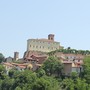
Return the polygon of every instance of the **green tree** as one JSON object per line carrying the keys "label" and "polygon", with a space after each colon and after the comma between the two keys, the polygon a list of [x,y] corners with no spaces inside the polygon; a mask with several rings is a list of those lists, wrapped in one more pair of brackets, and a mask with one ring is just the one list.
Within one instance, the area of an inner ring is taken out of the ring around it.
{"label": "green tree", "polygon": [[44,77],[38,78],[34,84],[33,85],[32,90],[61,90],[59,84],[57,80],[51,77],[45,76]]}
{"label": "green tree", "polygon": [[23,90],[19,87],[16,87],[15,90]]}
{"label": "green tree", "polygon": [[75,82],[75,89],[78,90],[87,90],[88,86],[88,84],[87,84],[85,79],[83,79],[77,78]]}
{"label": "green tree", "polygon": [[0,54],[0,63],[2,63],[2,61],[6,60],[5,59],[3,54],[1,52]]}
{"label": "green tree", "polygon": [[5,71],[5,67],[2,65],[0,65],[0,73],[6,72]]}
{"label": "green tree", "polygon": [[45,70],[41,68],[36,71],[37,72],[37,76],[40,77],[44,76],[45,74],[46,76]]}
{"label": "green tree", "polygon": [[1,90],[12,90],[12,86],[14,82],[14,79],[6,78],[2,81],[1,88]]}
{"label": "green tree", "polygon": [[75,79],[79,77],[79,76],[76,72],[72,72],[71,75],[71,79],[75,80]]}
{"label": "green tree", "polygon": [[63,80],[61,84],[62,89],[69,90],[74,90],[74,85],[75,87],[74,82],[72,79],[67,78]]}
{"label": "green tree", "polygon": [[24,70],[26,71],[23,71],[17,74],[15,74],[14,79],[15,77],[15,81],[12,87],[13,87],[13,90],[17,87],[19,87],[23,90],[23,89],[28,88],[25,90],[29,90],[30,89],[33,82],[35,82],[36,78],[37,78],[36,73],[32,72],[28,70]]}
{"label": "green tree", "polygon": [[83,78],[85,78],[87,83],[90,84],[90,56],[86,56],[88,57],[85,57],[84,61],[83,70]]}
{"label": "green tree", "polygon": [[43,66],[42,66],[46,73],[46,74],[51,76],[52,75],[60,75],[62,72],[63,66],[60,61],[61,60],[59,60],[55,57],[51,56],[53,57],[49,57],[44,63]]}

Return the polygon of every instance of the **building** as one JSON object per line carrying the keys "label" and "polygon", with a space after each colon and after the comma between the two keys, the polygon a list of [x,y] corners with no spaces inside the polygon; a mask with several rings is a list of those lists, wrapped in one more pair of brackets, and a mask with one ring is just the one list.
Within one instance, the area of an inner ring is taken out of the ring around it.
{"label": "building", "polygon": [[56,51],[55,56],[59,58],[60,60],[64,65],[64,70],[63,71],[64,75],[69,76],[71,76],[69,75],[73,72],[76,72],[77,74],[81,74],[80,73],[82,70],[83,60],[85,56],[81,54],[68,54],[70,53],[66,54],[65,54],[61,52],[57,52]]}
{"label": "building", "polygon": [[9,58],[8,56],[5,60],[5,62],[13,62],[13,58],[9,56]]}
{"label": "building", "polygon": [[54,35],[53,34],[49,34],[48,37],[48,39],[28,39],[27,42],[27,51],[35,51],[48,52],[56,50],[62,48],[60,45],[60,42],[54,41]]}
{"label": "building", "polygon": [[14,52],[14,60],[16,60],[16,62],[19,58],[19,52]]}

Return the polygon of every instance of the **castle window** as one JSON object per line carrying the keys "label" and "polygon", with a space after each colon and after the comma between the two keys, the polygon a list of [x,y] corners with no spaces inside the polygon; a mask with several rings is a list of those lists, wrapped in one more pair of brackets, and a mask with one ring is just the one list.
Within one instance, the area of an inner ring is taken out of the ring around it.
{"label": "castle window", "polygon": [[41,46],[40,47],[41,49]]}
{"label": "castle window", "polygon": [[31,45],[30,46],[31,48]]}
{"label": "castle window", "polygon": [[38,46],[35,47],[38,48]]}

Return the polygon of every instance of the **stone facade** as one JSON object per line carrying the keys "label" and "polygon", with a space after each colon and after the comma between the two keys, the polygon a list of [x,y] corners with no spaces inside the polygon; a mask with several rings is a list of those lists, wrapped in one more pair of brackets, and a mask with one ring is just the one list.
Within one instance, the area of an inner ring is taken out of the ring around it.
{"label": "stone facade", "polygon": [[48,37],[48,39],[28,39],[27,42],[27,51],[35,51],[48,52],[56,50],[62,48],[60,46],[60,42],[58,42],[54,41],[54,35],[53,34],[49,34]]}
{"label": "stone facade", "polygon": [[14,52],[14,60],[16,60],[16,62],[19,58],[19,52]]}

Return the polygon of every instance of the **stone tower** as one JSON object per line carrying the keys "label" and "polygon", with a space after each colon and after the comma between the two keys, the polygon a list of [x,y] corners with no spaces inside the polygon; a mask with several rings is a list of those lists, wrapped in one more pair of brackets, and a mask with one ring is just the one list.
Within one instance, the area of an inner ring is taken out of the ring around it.
{"label": "stone tower", "polygon": [[48,40],[50,40],[54,41],[54,34],[49,34],[48,36]]}
{"label": "stone tower", "polygon": [[19,58],[19,52],[14,52],[14,60],[16,60],[16,62]]}

